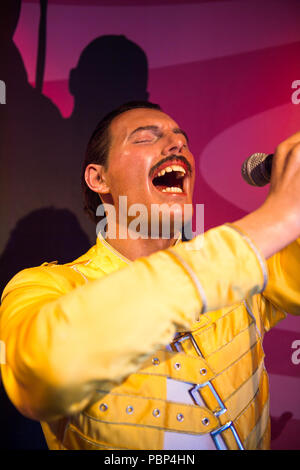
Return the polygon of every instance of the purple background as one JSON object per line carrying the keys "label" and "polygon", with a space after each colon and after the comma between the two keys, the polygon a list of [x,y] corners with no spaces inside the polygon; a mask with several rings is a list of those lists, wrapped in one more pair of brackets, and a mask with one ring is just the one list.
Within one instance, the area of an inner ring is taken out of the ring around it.
{"label": "purple background", "polygon": [[[291,0],[181,1],[52,0],[48,2],[45,71],[42,95],[34,90],[37,59],[40,7],[38,1],[23,1],[20,15],[0,20],[5,26],[1,33],[0,79],[5,80],[7,87],[7,104],[1,107],[1,158],[3,165],[0,180],[2,190],[1,273],[2,285],[19,269],[54,259],[64,262],[76,257],[95,240],[94,228],[82,213],[79,182],[80,166],[88,136],[101,116],[123,100],[142,97],[147,90],[151,101],[156,102],[187,131],[197,164],[197,175],[194,203],[205,203],[205,229],[236,219],[254,209],[265,199],[268,188],[250,188],[240,177],[240,167],[243,160],[254,151],[271,152],[280,141],[299,129],[300,105],[292,104],[293,82],[300,79],[300,2]],[[292,363],[292,342],[300,338],[300,321],[290,316],[266,336],[264,343],[271,390],[272,449],[300,449],[300,366]],[[14,417],[9,446],[30,446],[23,421]],[[121,90],[127,72],[135,82]],[[111,39],[96,41],[94,48],[85,49],[94,39],[108,35]],[[36,429],[32,428],[32,435],[38,448],[39,442]],[[78,62],[83,50],[88,52],[80,67]],[[109,68],[112,61],[117,61],[117,68]],[[63,239],[69,239],[67,247]]]}

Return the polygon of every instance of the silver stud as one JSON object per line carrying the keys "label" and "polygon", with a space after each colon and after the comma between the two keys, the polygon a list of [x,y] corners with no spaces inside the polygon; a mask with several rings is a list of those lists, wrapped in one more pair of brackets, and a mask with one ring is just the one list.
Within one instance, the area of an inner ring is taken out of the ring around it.
{"label": "silver stud", "polygon": [[160,364],[160,360],[156,357],[155,356],[152,360],[153,365],[159,365]]}
{"label": "silver stud", "polygon": [[156,408],[157,409],[154,409],[152,413],[154,417],[159,417],[160,415],[160,410]]}
{"label": "silver stud", "polygon": [[131,406],[127,406],[126,411],[127,414],[132,414],[134,410],[135,409]]}
{"label": "silver stud", "polygon": [[208,418],[206,417],[202,419],[202,421],[203,425],[207,426],[209,423],[210,422]]}
{"label": "silver stud", "polygon": [[177,419],[180,423],[181,422],[185,419],[184,418],[183,414],[179,413],[177,415]]}
{"label": "silver stud", "polygon": [[202,375],[206,375],[207,373],[207,369],[203,368],[201,369],[200,370],[200,374]]}
{"label": "silver stud", "polygon": [[181,364],[179,363],[175,363],[174,366],[175,369],[178,370],[181,368]]}
{"label": "silver stud", "polygon": [[99,407],[100,411],[102,411],[103,412],[107,410],[108,408],[107,404],[103,403],[102,404],[101,403]]}

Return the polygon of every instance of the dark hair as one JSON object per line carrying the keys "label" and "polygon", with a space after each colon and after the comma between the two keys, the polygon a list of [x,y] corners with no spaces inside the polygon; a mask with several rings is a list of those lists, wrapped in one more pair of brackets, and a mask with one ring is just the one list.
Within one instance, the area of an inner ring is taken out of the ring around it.
{"label": "dark hair", "polygon": [[109,113],[99,122],[90,139],[87,146],[85,157],[82,168],[81,181],[84,199],[84,209],[92,220],[96,223],[102,218],[96,215],[97,208],[101,202],[99,199],[99,195],[88,187],[85,180],[85,170],[88,165],[93,163],[103,165],[106,170],[108,167],[108,158],[110,143],[110,125],[114,118],[123,113],[132,109],[147,108],[161,110],[159,105],[145,101],[134,101],[123,104]]}

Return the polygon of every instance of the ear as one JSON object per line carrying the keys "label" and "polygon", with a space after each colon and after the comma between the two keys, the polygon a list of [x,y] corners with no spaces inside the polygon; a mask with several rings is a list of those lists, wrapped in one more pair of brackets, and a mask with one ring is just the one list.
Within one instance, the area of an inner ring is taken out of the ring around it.
{"label": "ear", "polygon": [[106,194],[110,193],[110,189],[106,182],[104,166],[97,164],[88,164],[85,170],[85,180],[88,187],[93,191],[99,194]]}

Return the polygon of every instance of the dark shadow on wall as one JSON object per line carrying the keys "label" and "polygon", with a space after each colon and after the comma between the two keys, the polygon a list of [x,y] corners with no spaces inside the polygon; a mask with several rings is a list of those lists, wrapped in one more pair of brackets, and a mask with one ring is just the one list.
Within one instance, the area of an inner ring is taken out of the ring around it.
{"label": "dark shadow on wall", "polygon": [[93,244],[95,237],[95,226],[91,224],[83,210],[82,196],[79,181],[83,157],[89,139],[98,122],[109,112],[123,103],[136,100],[147,100],[148,65],[146,56],[142,49],[124,36],[109,35],[96,38],[82,51],[77,66],[70,71],[69,82],[69,89],[74,98],[74,108],[71,117],[64,120],[63,131],[58,150],[57,155],[64,166],[63,173],[68,175],[68,195],[64,195],[65,201],[64,207],[70,208],[76,215],[81,225],[88,235]]}
{"label": "dark shadow on wall", "polygon": [[56,209],[51,207],[34,211],[19,221],[12,232],[6,247],[0,258],[0,268],[1,292],[9,280],[18,272],[23,269],[40,265],[44,262],[58,261],[60,265],[74,260],[74,253],[80,255],[84,253],[89,249],[90,245],[88,237],[82,229],[73,213],[66,209]]}
{"label": "dark shadow on wall", "polygon": [[41,425],[35,421],[26,418],[18,412],[9,399],[3,386],[0,381],[0,401],[1,425],[0,437],[1,441],[0,448],[2,450],[46,450],[47,446],[42,432]]}
{"label": "dark shadow on wall", "polygon": [[[69,84],[70,91],[74,97],[74,109],[70,118],[64,120],[54,104],[29,83],[22,56],[12,39],[20,16],[21,0],[2,0],[0,4],[0,79],[6,83],[6,104],[0,106],[0,158],[1,162],[0,183],[1,190],[0,271],[0,281],[1,291],[10,278],[21,269],[57,259],[61,263],[75,259],[95,243],[95,227],[84,214],[80,185],[81,166],[87,142],[98,122],[105,114],[117,106],[131,100],[147,100],[148,65],[146,56],[142,49],[124,36],[113,35],[96,38],[81,53],[77,66],[70,71]],[[45,442],[39,424],[21,416],[7,398],[4,388],[0,384],[0,421],[6,424],[0,428],[0,448],[5,449],[36,449],[45,447]]]}
{"label": "dark shadow on wall", "polygon": [[285,411],[287,412],[282,413],[280,417],[271,417],[271,441],[272,441],[278,438],[284,430],[288,422],[292,419],[293,415],[290,411]]}
{"label": "dark shadow on wall", "polygon": [[7,34],[1,33],[0,56],[0,78],[6,82],[7,96],[6,105],[0,107],[0,151],[2,159],[2,170],[0,176],[2,195],[0,246],[0,253],[7,242],[9,234],[19,220],[30,212],[50,205],[57,208],[67,208],[74,213],[93,245],[95,238],[95,229],[84,213],[80,182],[81,165],[88,140],[100,119],[108,112],[117,106],[131,100],[144,100],[148,98],[147,88],[148,72],[147,57],[140,47],[125,37],[112,35],[96,38],[81,52],[77,67],[70,71],[69,88],[74,97],[74,109],[70,118],[64,119],[50,100],[41,94],[28,83],[27,75],[21,56],[12,39],[18,16],[20,5],[20,1],[12,1],[11,5],[15,5],[14,16],[11,12],[12,8],[5,10],[1,2],[0,15],[6,12],[12,26],[7,28]]}
{"label": "dark shadow on wall", "polygon": [[[46,260],[66,263],[73,260],[74,253],[84,253],[90,247],[88,238],[81,228],[75,216],[69,210],[46,208],[33,212],[18,222],[0,259],[0,268],[1,290],[12,276],[22,269],[40,265]],[[0,390],[0,414],[2,426],[0,428],[0,449],[38,449],[47,448],[43,435],[40,424],[24,417],[17,411],[8,398],[2,384]]]}

